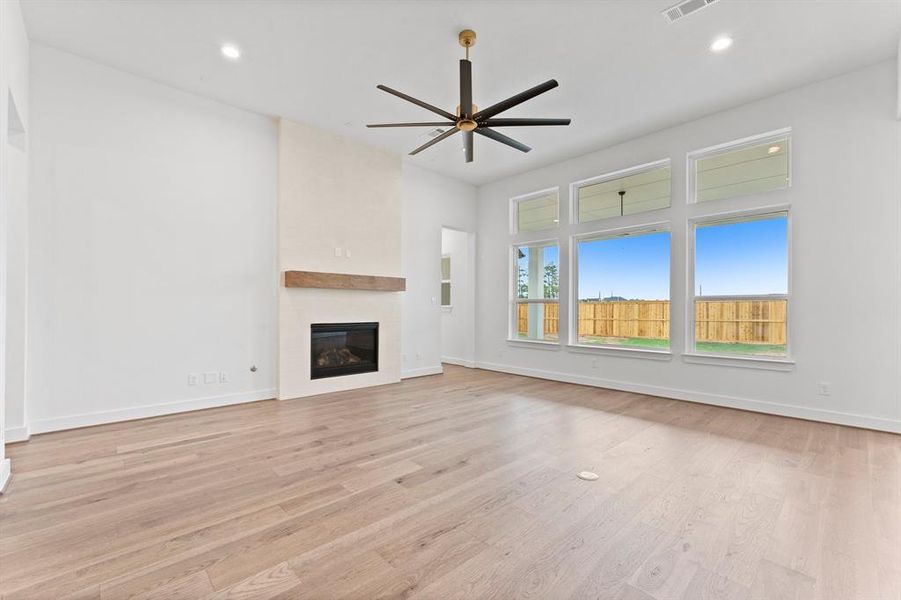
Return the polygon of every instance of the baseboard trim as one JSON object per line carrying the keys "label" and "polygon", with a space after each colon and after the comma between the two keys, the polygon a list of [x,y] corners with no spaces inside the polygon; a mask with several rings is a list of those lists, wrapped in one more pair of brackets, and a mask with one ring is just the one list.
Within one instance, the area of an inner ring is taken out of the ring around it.
{"label": "baseboard trim", "polygon": [[21,426],[19,427],[11,427],[4,430],[4,439],[6,443],[13,443],[27,441],[31,435],[28,426]]}
{"label": "baseboard trim", "polygon": [[31,420],[28,427],[31,433],[35,434],[140,419],[192,411],[271,399],[277,394],[275,389],[256,390],[173,402],[114,410],[73,415],[48,419]]}
{"label": "baseboard trim", "polygon": [[11,476],[11,472],[10,459],[7,458],[0,461],[0,494],[4,493],[10,480]]}
{"label": "baseboard trim", "polygon": [[401,379],[405,379],[426,376],[440,374],[444,373],[441,365],[436,366],[426,367],[403,371],[401,373]]}
{"label": "baseboard trim", "polygon": [[453,357],[449,357],[443,356],[441,358],[441,362],[444,363],[461,366],[469,368],[476,368],[476,361]]}
{"label": "baseboard trim", "polygon": [[655,386],[535,369],[485,362],[477,362],[476,367],[481,369],[595,387],[605,388],[704,404],[788,417],[895,433],[901,433],[901,421],[835,411],[730,396],[726,396],[667,387]]}

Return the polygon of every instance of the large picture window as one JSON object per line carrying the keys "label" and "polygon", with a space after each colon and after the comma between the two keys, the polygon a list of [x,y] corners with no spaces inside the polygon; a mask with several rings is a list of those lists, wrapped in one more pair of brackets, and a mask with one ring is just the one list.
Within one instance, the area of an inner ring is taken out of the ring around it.
{"label": "large picture window", "polygon": [[753,137],[690,153],[688,157],[689,171],[689,200],[697,202],[704,202],[749,195],[786,188],[790,186],[790,129]]}
{"label": "large picture window", "polygon": [[578,270],[577,291],[576,343],[580,345],[657,349],[669,349],[670,315],[670,232],[661,230],[646,230],[622,234],[582,238],[576,244]]}
{"label": "large picture window", "polygon": [[667,159],[575,183],[572,188],[575,199],[578,222],[583,223],[671,207],[671,162]]}
{"label": "large picture window", "polygon": [[788,353],[787,327],[789,282],[789,217],[787,212],[780,212],[711,219],[695,222],[692,227],[694,241],[693,310],[693,350],[698,353],[768,357],[785,357]]}
{"label": "large picture window", "polygon": [[513,247],[514,288],[513,293],[513,334],[510,339],[559,342],[559,249],[555,243],[535,243]]}

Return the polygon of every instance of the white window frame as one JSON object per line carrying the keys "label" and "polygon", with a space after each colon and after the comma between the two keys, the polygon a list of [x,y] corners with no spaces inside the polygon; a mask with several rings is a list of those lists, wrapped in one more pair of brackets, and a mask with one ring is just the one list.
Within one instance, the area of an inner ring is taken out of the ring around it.
{"label": "white window frame", "polygon": [[[509,226],[511,235],[515,235],[520,233],[527,234],[539,234],[543,232],[548,232],[559,228],[560,224],[560,190],[559,186],[555,186],[513,197],[510,199]],[[554,193],[557,198],[557,211],[555,224],[551,227],[542,229],[523,232],[519,232],[518,221],[519,203],[550,194]]]}
{"label": "white window frame", "polygon": [[[442,254],[441,257],[442,261],[446,258],[449,262],[449,271],[447,280],[442,277],[441,281],[441,285],[445,284],[445,283],[449,285],[451,304],[440,304],[441,309],[446,312],[451,312],[453,305],[453,291],[452,278],[453,264],[450,254]],[[442,299],[439,294],[439,304]]]}
{"label": "white window frame", "polygon": [[[574,182],[570,184],[570,225],[581,225],[595,223],[601,223],[626,216],[633,216],[637,214],[651,214],[671,209],[673,197],[672,190],[672,162],[670,157],[611,172]],[[579,190],[583,187],[619,179],[661,168],[669,165],[671,171],[670,192],[670,206],[664,208],[625,215],[616,216],[582,222],[579,218]]]}
{"label": "white window frame", "polygon": [[[792,157],[794,146],[791,127],[783,128],[727,142],[688,152],[686,156],[686,198],[688,204],[698,204],[703,205],[741,198],[755,197],[764,194],[788,190],[792,187],[793,168]],[[697,196],[697,164],[699,160],[728,153],[750,147],[777,141],[788,137],[788,175],[785,187],[761,192],[708,201],[698,201]]]}
{"label": "white window frame", "polygon": [[[546,238],[538,240],[531,240],[512,243],[509,248],[508,265],[509,263],[508,306],[509,312],[507,342],[513,345],[523,345],[553,349],[562,348],[563,336],[558,334],[558,341],[538,340],[518,338],[518,305],[523,304],[532,304],[536,303],[545,304],[558,303],[558,320],[560,313],[560,307],[562,303],[562,295],[559,289],[557,299],[520,299],[517,294],[518,272],[518,258],[516,253],[518,247],[541,246],[545,247],[556,246],[558,253],[558,273],[562,280],[561,251],[561,245],[559,238]],[[562,323],[558,323],[558,329]]]}
{"label": "white window frame", "polygon": [[[792,352],[792,341],[791,328],[793,309],[792,284],[792,213],[790,204],[781,204],[758,207],[751,209],[714,212],[688,218],[686,224],[686,264],[685,349],[682,357],[685,362],[707,364],[735,366],[773,370],[791,370],[795,363]],[[699,226],[768,216],[786,215],[786,245],[787,275],[786,290],[786,355],[772,357],[698,352],[695,348],[695,302],[698,297],[695,293],[695,265],[696,231]]]}
{"label": "white window frame", "polygon": [[569,293],[570,303],[569,309],[567,349],[573,352],[593,354],[606,354],[666,360],[672,358],[672,340],[673,320],[671,311],[669,332],[670,348],[666,350],[645,348],[636,348],[613,345],[597,345],[579,344],[578,339],[578,276],[579,272],[578,257],[578,243],[585,241],[611,239],[623,236],[666,232],[670,234],[669,261],[670,276],[668,284],[670,306],[672,307],[672,282],[674,246],[671,221],[648,222],[633,226],[606,228],[570,236],[569,241],[570,269]]}

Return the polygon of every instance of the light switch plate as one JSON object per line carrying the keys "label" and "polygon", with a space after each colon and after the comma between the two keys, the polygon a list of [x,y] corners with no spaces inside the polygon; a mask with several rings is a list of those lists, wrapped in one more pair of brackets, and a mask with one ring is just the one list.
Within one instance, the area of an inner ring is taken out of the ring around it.
{"label": "light switch plate", "polygon": [[213,384],[217,382],[218,378],[218,372],[204,372],[203,376],[204,384]]}

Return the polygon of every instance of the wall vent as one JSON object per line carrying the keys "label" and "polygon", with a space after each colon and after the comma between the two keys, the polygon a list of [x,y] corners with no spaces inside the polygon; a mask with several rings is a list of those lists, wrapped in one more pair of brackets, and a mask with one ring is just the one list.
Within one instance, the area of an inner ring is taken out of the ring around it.
{"label": "wall vent", "polygon": [[718,0],[685,0],[665,10],[661,13],[668,22],[672,23],[717,1]]}

